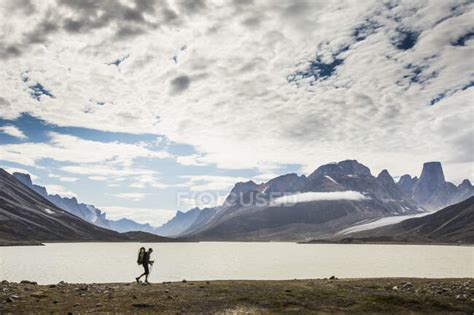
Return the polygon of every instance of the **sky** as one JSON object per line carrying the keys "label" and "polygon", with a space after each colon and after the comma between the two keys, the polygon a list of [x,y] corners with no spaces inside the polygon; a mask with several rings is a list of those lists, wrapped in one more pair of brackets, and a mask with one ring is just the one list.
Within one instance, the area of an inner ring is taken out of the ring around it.
{"label": "sky", "polygon": [[91,0],[0,1],[0,166],[10,171],[30,172],[35,183],[46,186],[49,192],[78,198],[81,202],[93,204],[113,218],[127,217],[159,226],[179,210],[186,211],[192,207],[219,204],[236,182],[250,180],[261,182],[289,172],[307,175],[322,164],[353,158],[369,167],[374,175],[386,168],[395,178],[404,174],[419,175],[424,161],[441,161],[448,180],[458,184],[465,178],[474,179],[474,3],[470,1],[386,1],[172,0],[95,1]]}

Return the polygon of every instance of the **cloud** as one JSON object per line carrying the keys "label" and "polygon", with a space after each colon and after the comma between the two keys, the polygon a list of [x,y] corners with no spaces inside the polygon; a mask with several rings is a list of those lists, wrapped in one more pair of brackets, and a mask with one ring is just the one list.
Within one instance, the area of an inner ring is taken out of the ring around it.
{"label": "cloud", "polygon": [[[103,142],[87,140],[73,136],[51,132],[48,134],[50,141],[46,143],[41,143],[31,142],[19,144],[10,144],[0,146],[2,160],[33,166],[38,161],[49,158],[60,162],[87,163],[109,162],[111,164],[130,166],[135,159],[139,157],[150,158],[165,158],[170,156],[166,151],[154,151],[147,149],[145,144],[131,144],[116,142]],[[121,172],[130,172],[130,170],[125,170]]]}
{"label": "cloud", "polygon": [[48,194],[54,195],[57,194],[63,197],[67,197],[71,198],[73,197],[77,197],[77,195],[66,188],[64,186],[51,184],[47,184],[46,187]]}
{"label": "cloud", "polygon": [[249,180],[247,178],[235,176],[225,176],[203,175],[184,175],[180,177],[187,180],[181,185],[187,188],[192,191],[197,192],[204,192],[223,191],[228,192],[233,187],[235,183]]}
{"label": "cloud", "polygon": [[311,192],[301,193],[279,197],[274,199],[271,203],[274,205],[299,203],[306,202],[318,201],[337,200],[347,200],[360,201],[370,199],[359,192],[351,191],[343,191],[341,192]]}
{"label": "cloud", "polygon": [[69,177],[63,176],[65,177],[59,177],[59,180],[65,182],[75,182],[80,179],[76,177]]}
{"label": "cloud", "polygon": [[13,137],[15,137],[21,139],[26,139],[28,138],[21,130],[14,126],[10,125],[8,125],[0,127],[0,132],[4,133]]}
{"label": "cloud", "polygon": [[[198,162],[228,169],[257,168],[267,165],[299,165],[309,171],[326,162],[355,158],[368,164],[376,172],[386,167],[395,175],[408,172],[416,174],[424,161],[437,160],[443,161],[447,172],[462,174],[473,161],[468,139],[474,138],[474,126],[466,122],[474,120],[471,107],[474,42],[466,36],[472,28],[473,3],[452,1],[399,2],[392,4],[378,1],[344,2],[299,1],[294,3],[269,1],[246,2],[214,1],[199,2],[153,1],[116,2],[36,1],[27,19],[23,9],[7,9],[8,17],[1,20],[0,48],[10,59],[1,63],[2,94],[0,117],[13,119],[25,112],[54,124],[136,134],[147,133],[166,136],[171,142],[191,145],[200,157]],[[39,101],[33,98],[21,76],[26,70],[30,79],[54,92],[55,98],[41,97]],[[118,57],[129,55],[118,67],[106,65]],[[9,157],[32,163],[30,159],[9,153]],[[91,100],[108,100],[103,106]],[[444,131],[456,129],[455,135]],[[173,61],[178,52],[180,62]]]}
{"label": "cloud", "polygon": [[206,163],[202,161],[202,156],[198,154],[192,154],[190,155],[186,155],[176,156],[176,161],[181,164],[183,165],[192,166],[199,166],[206,165]]}
{"label": "cloud", "polygon": [[147,194],[143,193],[132,192],[130,193],[120,193],[113,195],[119,198],[125,199],[133,201],[139,201],[143,199],[146,195]]}
{"label": "cloud", "polygon": [[48,173],[48,177],[57,179],[63,182],[75,182],[80,179],[76,177],[71,177],[58,175],[50,173],[49,175]]}

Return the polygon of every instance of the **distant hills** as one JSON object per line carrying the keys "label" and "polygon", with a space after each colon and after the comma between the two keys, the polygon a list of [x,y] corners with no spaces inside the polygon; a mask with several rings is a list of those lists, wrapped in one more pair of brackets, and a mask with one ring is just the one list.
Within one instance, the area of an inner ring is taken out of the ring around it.
{"label": "distant hills", "polygon": [[[441,164],[437,162],[425,162],[420,178],[405,175],[396,183],[387,170],[381,171],[377,176],[373,176],[369,168],[354,160],[346,160],[341,162],[323,165],[308,176],[293,174],[282,175],[264,183],[258,184],[252,181],[237,183],[231,191],[223,205],[213,208],[202,209],[195,208],[187,212],[178,212],[176,216],[157,230],[163,235],[169,235],[199,240],[306,240],[314,238],[332,238],[335,233],[353,225],[389,216],[407,215],[436,210],[468,198],[474,194],[473,185],[466,179],[458,187],[445,180]],[[365,197],[358,200],[336,199],[326,200],[323,193],[337,194],[339,192],[356,192]],[[283,196],[288,198],[302,196],[303,201],[283,205],[274,201]],[[320,194],[314,200],[306,199],[312,193]],[[257,203],[257,199],[264,202]]]}
{"label": "distant hills", "polygon": [[117,220],[111,220],[106,218],[106,213],[97,208],[93,205],[81,203],[74,197],[69,198],[67,197],[63,197],[57,194],[53,195],[49,194],[48,193],[46,188],[33,183],[29,174],[16,172],[11,174],[24,184],[54,204],[58,207],[87,221],[98,226],[120,232],[137,231],[141,231],[155,234],[159,234],[156,227],[152,226],[149,224],[144,224],[138,223],[130,219],[124,218]]}
{"label": "distant hills", "polygon": [[418,218],[408,219],[396,224],[381,227],[365,231],[354,233],[340,241],[345,242],[375,242],[379,241],[386,242],[408,242],[431,243],[463,243],[474,244],[474,197],[471,197],[461,202],[447,207],[432,214]]}
{"label": "distant hills", "polygon": [[156,230],[159,235],[174,237],[181,235],[187,234],[192,232],[206,223],[216,214],[218,208],[209,208],[201,209],[197,207],[185,212],[178,211],[176,215],[172,219],[161,226]]}

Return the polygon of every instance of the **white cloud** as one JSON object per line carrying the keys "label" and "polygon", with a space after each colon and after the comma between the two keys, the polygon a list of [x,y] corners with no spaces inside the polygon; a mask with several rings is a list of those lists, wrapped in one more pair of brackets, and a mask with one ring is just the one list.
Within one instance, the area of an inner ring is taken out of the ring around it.
{"label": "white cloud", "polygon": [[47,175],[49,176],[48,177],[57,179],[64,182],[75,182],[80,179],[76,177],[71,177],[58,175],[56,174],[51,173]]}
{"label": "white cloud", "polygon": [[143,199],[146,195],[145,193],[131,192],[129,193],[122,193],[114,194],[114,196],[124,199],[126,199],[134,201],[139,201]]}
{"label": "white cloud", "polygon": [[[29,142],[20,144],[9,144],[0,146],[0,159],[30,166],[36,166],[39,161],[49,158],[61,162],[67,162],[71,164],[57,168],[61,171],[77,175],[85,175],[94,180],[104,180],[117,181],[130,179],[135,182],[134,186],[163,188],[167,186],[158,179],[157,171],[133,166],[134,162],[137,158],[150,158],[159,159],[171,157],[166,151],[149,150],[145,143],[132,144],[117,142],[103,142],[87,140],[74,136],[55,133],[49,133],[50,141],[46,143]],[[65,182],[72,182],[78,179],[73,176],[62,176],[51,174],[49,176]]]}
{"label": "white cloud", "polygon": [[[209,1],[194,14],[172,1],[162,1],[142,10],[138,5],[130,7],[137,18],[135,22],[125,19],[126,5],[106,1],[94,6],[43,1],[19,8],[16,2],[1,4],[7,14],[1,21],[1,50],[9,54],[9,59],[0,60],[2,89],[0,117],[13,119],[26,112],[60,126],[76,126],[112,131],[161,134],[175,142],[189,144],[198,150],[197,155],[178,158],[179,162],[188,165],[216,163],[221,168],[262,168],[269,164],[301,164],[307,170],[330,161],[355,158],[367,164],[376,172],[387,167],[393,174],[418,173],[422,161],[433,160],[443,161],[447,172],[466,175],[466,163],[472,163],[474,130],[472,104],[473,88],[463,88],[472,81],[474,47],[472,39],[460,47],[451,44],[472,27],[472,3],[461,4],[456,1],[425,1],[401,2],[392,7],[380,1],[317,1],[277,2],[269,0],[246,4],[227,1]],[[317,55],[326,66],[339,58],[343,61],[328,78],[315,81],[309,77],[297,86],[288,82],[288,76],[307,69]],[[419,35],[417,42],[410,50],[400,50],[393,45],[400,29],[417,31]],[[31,84],[40,83],[56,97],[40,96],[40,102],[31,97]],[[15,155],[11,146],[7,156],[29,166],[34,160],[34,154]],[[360,41],[355,41],[354,32],[364,26],[371,35]],[[101,23],[92,19],[99,11],[105,14]],[[429,103],[440,95],[447,95],[432,107]],[[119,158],[113,154],[108,156],[98,149],[100,157]],[[90,151],[89,161],[97,159],[95,151]],[[119,65],[106,65],[118,59],[124,59]],[[44,25],[56,26],[45,31]]]}
{"label": "white cloud", "polygon": [[235,183],[244,181],[248,181],[248,179],[243,177],[231,176],[225,176],[203,175],[185,175],[180,177],[186,179],[186,182],[182,185],[186,187],[190,190],[195,192],[216,191],[229,191],[233,187]]}
{"label": "white cloud", "polygon": [[283,196],[276,198],[271,203],[275,205],[284,204],[292,204],[306,202],[315,201],[338,200],[349,200],[358,201],[370,199],[359,192],[353,191],[343,191],[341,192],[309,192]]}
{"label": "white cloud", "polygon": [[183,165],[200,166],[205,165],[207,164],[203,161],[202,160],[202,156],[198,154],[191,154],[193,155],[178,156],[176,157],[176,161],[181,164]]}
{"label": "white cloud", "polygon": [[59,180],[65,182],[75,182],[80,179],[76,177],[72,177],[62,176],[64,177],[59,177]]}
{"label": "white cloud", "polygon": [[13,137],[15,137],[21,139],[26,139],[27,137],[21,130],[14,126],[10,125],[8,125],[0,127],[0,132],[4,133]]}
{"label": "white cloud", "polygon": [[48,185],[45,185],[48,192],[48,194],[54,195],[57,194],[63,197],[77,197],[77,195],[66,188],[64,186],[51,184],[46,184]]}
{"label": "white cloud", "polygon": [[87,140],[74,136],[49,132],[50,142],[46,143],[37,143],[31,142],[19,144],[9,144],[0,146],[0,152],[3,160],[10,161],[26,165],[34,166],[36,162],[44,159],[49,158],[62,162],[76,162],[87,163],[106,162],[125,165],[130,165],[137,157],[160,158],[169,157],[169,154],[163,151],[152,151],[146,148],[144,144],[131,144],[116,142],[103,142]]}

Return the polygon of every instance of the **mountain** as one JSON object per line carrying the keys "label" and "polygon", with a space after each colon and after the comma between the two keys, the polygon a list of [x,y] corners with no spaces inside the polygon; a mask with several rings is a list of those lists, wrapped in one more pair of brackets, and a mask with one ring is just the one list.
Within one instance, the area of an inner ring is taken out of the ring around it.
{"label": "mountain", "polygon": [[423,169],[419,179],[412,179],[410,175],[403,175],[398,183],[398,185],[403,194],[408,198],[412,198],[419,205],[429,210],[438,210],[447,206],[457,203],[474,195],[474,188],[468,180],[464,180],[459,186],[456,186],[450,182],[446,181],[442,167],[441,162],[428,162],[423,164]]}
{"label": "mountain", "polygon": [[140,231],[157,234],[157,228],[152,226],[149,224],[142,224],[126,218],[115,220],[110,220],[106,218],[106,213],[92,205],[81,203],[74,197],[70,198],[61,196],[56,194],[52,195],[48,194],[46,188],[33,183],[29,174],[14,172],[16,173],[11,174],[24,184],[60,208],[65,210],[91,223],[101,227],[114,230],[118,232]]}
{"label": "mountain", "polygon": [[[261,184],[250,181],[236,184],[222,206],[215,208],[212,215],[195,227],[181,229],[179,236],[197,240],[303,240],[316,237],[327,238],[343,228],[364,220],[396,215],[417,213],[424,211],[410,198],[405,197],[386,169],[375,178],[367,167],[354,160],[347,160],[321,166],[307,177],[294,174],[283,175]],[[276,201],[284,196],[293,197],[303,196],[307,199],[289,204],[282,204]],[[346,192],[360,197],[354,199],[344,197]],[[194,213],[188,215],[194,223],[197,217]],[[335,194],[342,197],[334,198]]]}
{"label": "mountain", "polygon": [[157,227],[151,226],[151,225],[147,223],[143,224],[142,223],[138,223],[130,219],[124,218],[116,220],[112,220],[106,219],[107,224],[106,226],[111,229],[117,231],[121,233],[133,231],[139,231],[158,235],[157,231]]}
{"label": "mountain", "polygon": [[122,233],[122,234],[131,240],[139,242],[146,242],[150,243],[157,242],[177,242],[178,240],[171,238],[161,236],[141,231],[128,231],[130,232],[126,232]]}
{"label": "mountain", "polygon": [[418,178],[416,177],[412,178],[410,175],[406,174],[402,176],[401,176],[397,184],[399,187],[401,192],[405,195],[411,197],[412,195],[413,188],[416,183],[418,180]]}
{"label": "mountain", "polygon": [[157,233],[164,236],[177,236],[182,234],[195,223],[201,213],[201,209],[197,208],[190,209],[188,212],[177,211],[176,215],[172,219],[165,223],[157,229]]}
{"label": "mountain", "polygon": [[67,212],[55,205],[2,169],[0,169],[0,240],[17,241],[25,241],[29,240],[40,241],[122,241],[129,240],[126,236],[122,235],[117,232],[102,228],[89,223],[74,215]]}
{"label": "mountain", "polygon": [[380,240],[392,242],[427,242],[450,243],[465,243],[474,244],[474,197],[471,197],[461,202],[447,207],[432,214],[418,218],[409,219],[396,224],[381,227],[352,234],[349,238],[346,238],[343,242],[369,241]]}

